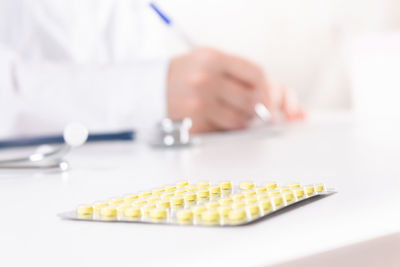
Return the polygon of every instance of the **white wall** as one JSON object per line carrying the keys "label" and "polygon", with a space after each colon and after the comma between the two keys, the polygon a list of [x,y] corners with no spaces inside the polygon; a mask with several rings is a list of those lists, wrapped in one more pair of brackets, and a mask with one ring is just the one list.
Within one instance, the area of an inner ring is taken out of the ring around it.
{"label": "white wall", "polygon": [[[200,44],[216,47],[251,59],[263,66],[267,73],[277,78],[291,87],[296,91],[304,105],[310,108],[337,108],[350,107],[351,103],[348,74],[347,70],[348,54],[347,48],[350,40],[370,31],[388,31],[400,29],[400,1],[392,0],[255,0],[158,0],[159,5],[187,32]],[[171,34],[168,43],[171,52],[176,53],[184,51],[182,44]]]}

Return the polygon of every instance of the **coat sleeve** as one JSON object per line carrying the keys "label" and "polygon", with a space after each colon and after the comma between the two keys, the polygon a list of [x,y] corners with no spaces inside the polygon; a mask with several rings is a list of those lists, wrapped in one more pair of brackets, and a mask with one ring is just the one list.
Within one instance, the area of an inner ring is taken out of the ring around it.
{"label": "coat sleeve", "polygon": [[70,122],[80,122],[84,124],[92,131],[116,130],[120,129],[135,128],[141,137],[146,136],[158,120],[165,116],[165,88],[168,65],[168,60],[161,60],[132,62],[125,64],[111,64],[99,65],[60,63],[33,61],[28,62],[19,60],[17,55],[0,46],[0,137],[59,132]]}

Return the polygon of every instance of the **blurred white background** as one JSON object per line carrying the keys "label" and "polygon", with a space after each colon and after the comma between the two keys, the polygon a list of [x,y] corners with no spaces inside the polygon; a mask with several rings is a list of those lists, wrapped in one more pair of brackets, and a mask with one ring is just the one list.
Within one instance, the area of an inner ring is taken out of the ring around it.
{"label": "blurred white background", "polygon": [[[392,36],[400,29],[400,0],[282,0],[278,1],[268,0],[159,0],[158,4],[199,44],[215,47],[249,58],[264,67],[268,75],[272,76],[291,87],[297,94],[304,105],[309,109],[336,109],[357,107],[362,112],[373,107],[375,98],[383,98],[381,105],[385,107],[386,100],[400,97],[400,84],[399,80],[400,66],[397,60],[393,60],[391,53],[398,54],[400,50],[400,41]],[[165,33],[168,37],[168,53],[174,54],[185,51],[184,45],[172,34]],[[382,78],[376,77],[371,82],[372,76],[383,75],[385,89],[375,87]],[[389,42],[392,51],[386,51]],[[375,57],[379,53],[380,61]]]}

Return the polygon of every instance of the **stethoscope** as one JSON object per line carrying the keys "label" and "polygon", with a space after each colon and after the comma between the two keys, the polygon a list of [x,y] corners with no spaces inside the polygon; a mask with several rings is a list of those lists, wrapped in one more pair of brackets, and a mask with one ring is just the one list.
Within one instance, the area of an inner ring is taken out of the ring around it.
{"label": "stethoscope", "polygon": [[[70,166],[65,157],[74,149],[88,142],[105,141],[132,141],[135,137],[135,132],[131,130],[111,133],[91,134],[84,125],[77,123],[72,123],[66,126],[62,136],[50,136],[8,140],[0,142],[0,147],[6,148],[38,145],[35,152],[26,156],[0,160],[0,169],[21,170],[54,171],[59,171],[63,172],[68,170]],[[150,142],[151,146],[159,148],[165,148],[184,147],[192,145],[193,141],[189,133],[192,123],[191,118],[186,118],[180,121],[174,121],[165,117],[157,126],[156,136]],[[61,143],[61,147],[55,148],[49,145]]]}
{"label": "stethoscope", "polygon": [[88,135],[88,131],[86,127],[78,123],[71,123],[64,129],[63,134],[64,144],[58,148],[54,148],[48,145],[44,145],[38,146],[35,152],[26,156],[2,160],[0,160],[0,169],[37,170],[47,170],[66,171],[69,169],[69,165],[65,158],[65,157],[72,149],[83,145],[87,141]]}
{"label": "stethoscope", "polygon": [[[83,145],[87,142],[110,141],[131,141],[135,139],[135,131],[129,130],[105,133],[89,133],[88,129],[83,125],[78,123],[71,123],[65,127],[62,136],[57,135],[18,139],[0,141],[0,148],[8,148],[32,146],[38,146],[35,152],[26,156],[0,160],[0,169],[44,171],[56,171],[65,172],[71,167],[65,158],[72,150]],[[158,124],[154,136],[150,142],[150,145],[155,148],[179,148],[192,146],[200,140],[191,137],[190,132],[192,125],[192,120],[189,118],[177,121],[165,118]],[[256,105],[256,113],[261,120],[265,121],[269,121],[271,115],[265,107]],[[52,147],[53,144],[62,144],[58,147]]]}

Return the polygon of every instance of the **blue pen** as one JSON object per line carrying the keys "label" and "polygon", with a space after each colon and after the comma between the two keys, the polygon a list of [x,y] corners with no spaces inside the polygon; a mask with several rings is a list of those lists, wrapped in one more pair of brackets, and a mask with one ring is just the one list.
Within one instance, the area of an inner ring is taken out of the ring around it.
{"label": "blue pen", "polygon": [[[171,18],[164,13],[154,2],[150,2],[149,4],[150,6],[161,19],[170,29],[174,31],[176,35],[186,43],[192,49],[197,47],[197,46],[185,32],[181,30],[181,28],[176,25],[176,24],[172,22]],[[270,112],[265,105],[261,103],[257,103],[254,107],[255,112],[260,119],[266,122],[270,121],[270,120],[272,116]]]}
{"label": "blue pen", "polygon": [[194,48],[198,46],[192,41],[192,40],[176,23],[172,23],[172,19],[165,14],[154,2],[150,2],[149,5],[168,27],[173,31],[174,31],[177,36],[186,43],[189,47],[193,49]]}
{"label": "blue pen", "polygon": [[[50,135],[46,136],[42,136],[32,137],[13,139],[4,140],[0,141],[0,149],[20,147],[33,146],[45,145],[50,144],[61,144],[65,143],[63,135]],[[134,140],[135,136],[135,132],[131,130],[116,132],[104,133],[99,133],[89,134],[86,142],[91,142],[112,141],[129,141]]]}

